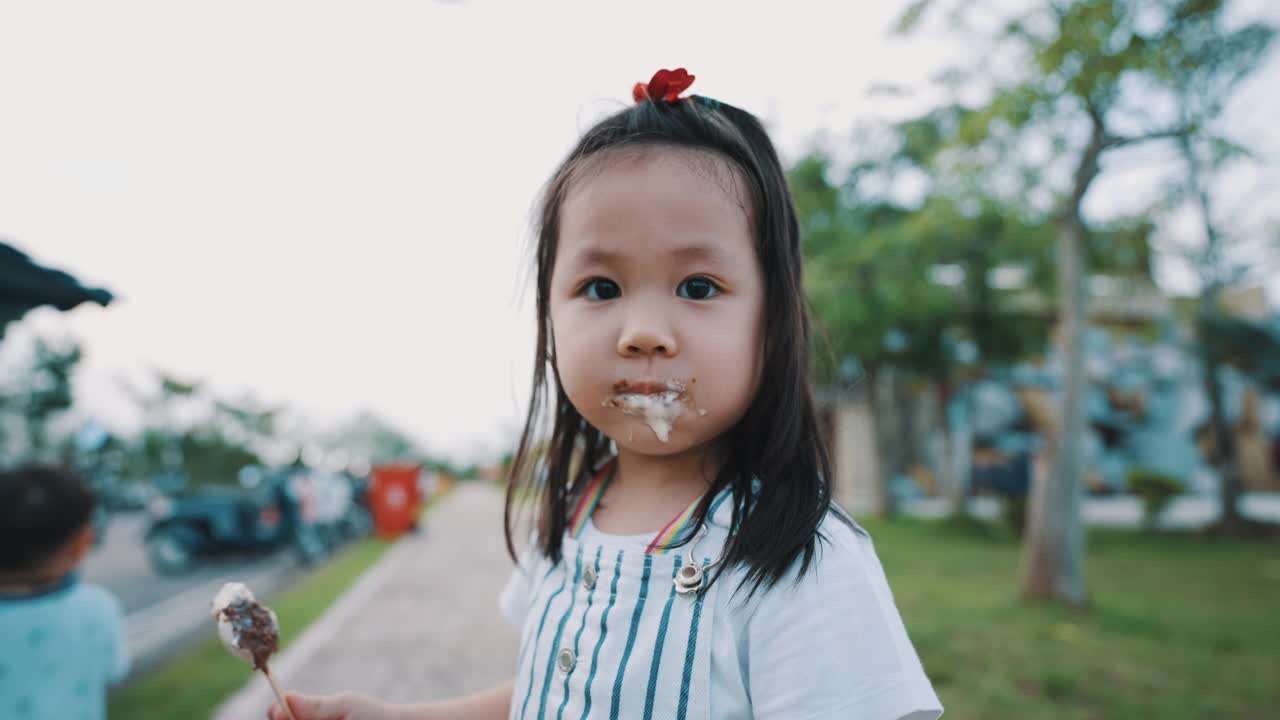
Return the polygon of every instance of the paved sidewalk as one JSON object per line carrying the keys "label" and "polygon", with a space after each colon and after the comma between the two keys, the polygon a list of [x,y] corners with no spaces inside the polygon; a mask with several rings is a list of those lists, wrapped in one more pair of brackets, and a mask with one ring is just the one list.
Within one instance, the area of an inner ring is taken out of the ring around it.
{"label": "paved sidewalk", "polygon": [[[515,666],[519,635],[500,615],[496,599],[512,567],[504,547],[502,532],[502,498],[497,488],[465,482],[427,516],[423,532],[405,537],[337,601],[331,609],[296,639],[284,638],[284,649],[272,662],[273,673],[291,690],[323,694],[346,690],[362,691],[392,702],[450,698],[510,680]],[[217,720],[263,719],[273,696],[264,678],[256,673],[241,691],[216,711]]]}

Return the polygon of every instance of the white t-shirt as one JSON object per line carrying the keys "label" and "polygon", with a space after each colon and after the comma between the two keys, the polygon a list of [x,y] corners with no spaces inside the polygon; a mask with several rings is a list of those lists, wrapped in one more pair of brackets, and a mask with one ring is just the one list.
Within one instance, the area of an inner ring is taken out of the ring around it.
{"label": "white t-shirt", "polygon": [[[710,717],[720,720],[823,720],[841,718],[865,720],[934,720],[943,710],[907,635],[870,537],[860,528],[854,530],[832,512],[819,528],[829,541],[818,543],[818,556],[798,584],[793,571],[768,590],[760,590],[747,602],[745,592],[733,597],[743,573],[740,568],[725,573],[710,590],[706,601],[715,603],[710,644]],[[539,555],[527,552],[503,590],[499,603],[505,618],[518,628],[526,627],[535,582],[547,572],[551,563]],[[578,540],[583,546],[626,547],[642,552],[653,537],[605,535],[588,522]],[[699,542],[697,552],[717,556],[726,538],[728,502],[709,524],[710,534]]]}

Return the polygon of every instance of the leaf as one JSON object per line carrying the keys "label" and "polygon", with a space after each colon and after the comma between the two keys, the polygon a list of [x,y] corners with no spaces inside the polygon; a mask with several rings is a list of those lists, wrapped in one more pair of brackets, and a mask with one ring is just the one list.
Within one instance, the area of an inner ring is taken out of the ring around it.
{"label": "leaf", "polygon": [[892,30],[893,34],[904,35],[913,32],[924,15],[928,10],[934,0],[914,0],[899,17],[895,23]]}
{"label": "leaf", "polygon": [[163,374],[160,377],[162,392],[167,395],[182,396],[189,396],[194,394],[198,389],[198,384],[183,381],[169,375]]}
{"label": "leaf", "polygon": [[904,122],[898,126],[901,142],[899,153],[904,158],[917,165],[928,165],[945,144],[943,134],[942,123],[936,115],[931,115]]}

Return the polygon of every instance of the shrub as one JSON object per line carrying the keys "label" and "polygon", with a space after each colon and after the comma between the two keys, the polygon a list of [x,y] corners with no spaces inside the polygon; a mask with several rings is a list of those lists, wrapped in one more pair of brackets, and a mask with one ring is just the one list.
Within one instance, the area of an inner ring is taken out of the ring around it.
{"label": "shrub", "polygon": [[1177,477],[1155,470],[1144,468],[1132,468],[1128,474],[1127,481],[1130,491],[1142,499],[1144,514],[1144,521],[1147,527],[1154,527],[1158,519],[1176,496],[1182,493],[1184,489],[1183,482]]}

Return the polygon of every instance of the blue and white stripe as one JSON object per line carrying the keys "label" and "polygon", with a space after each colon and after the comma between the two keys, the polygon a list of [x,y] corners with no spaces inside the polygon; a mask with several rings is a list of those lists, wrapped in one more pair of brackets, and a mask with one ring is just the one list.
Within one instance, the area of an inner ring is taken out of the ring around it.
{"label": "blue and white stripe", "polygon": [[[673,578],[684,561],[687,545],[665,554],[646,554],[643,547],[590,545],[566,537],[561,563],[541,565],[533,591],[534,601],[526,618],[511,719],[516,720],[678,719],[709,720],[710,632],[713,625],[714,598],[697,593],[682,596],[674,592]],[[708,536],[696,545],[703,564],[711,562],[722,547],[732,503],[725,503],[728,492],[717,498],[709,513]],[[557,654],[568,648],[577,660],[567,672],[557,664]],[[596,576],[595,583],[583,582],[584,568],[590,567]],[[723,592],[723,584],[716,583],[709,594]]]}

